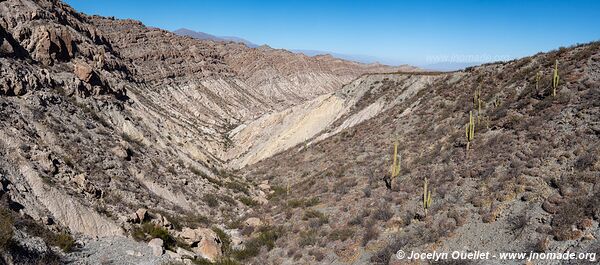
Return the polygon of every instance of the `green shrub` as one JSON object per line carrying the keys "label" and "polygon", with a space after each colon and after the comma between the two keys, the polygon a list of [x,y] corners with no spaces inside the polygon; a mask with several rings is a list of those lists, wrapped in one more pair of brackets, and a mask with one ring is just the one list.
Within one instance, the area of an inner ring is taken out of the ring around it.
{"label": "green shrub", "polygon": [[295,208],[296,208],[300,207],[304,205],[304,201],[301,199],[292,199],[287,202],[288,207]]}
{"label": "green shrub", "polygon": [[246,243],[246,244],[244,249],[238,250],[233,251],[232,255],[235,259],[240,260],[242,261],[256,256],[259,254],[261,246],[258,244],[256,240],[251,240]]}
{"label": "green shrub", "polygon": [[268,195],[268,199],[271,200],[276,201],[287,196],[287,193],[286,188],[279,186],[272,186],[271,189],[274,192]]}
{"label": "green shrub", "polygon": [[231,251],[231,237],[221,229],[217,227],[213,227],[212,230],[216,233],[220,240],[221,240],[222,244],[221,249],[224,256],[228,255]]}
{"label": "green shrub", "polygon": [[313,230],[308,230],[310,231],[305,231],[300,233],[299,246],[302,247],[313,245],[315,245],[317,241],[316,234],[317,233]]}
{"label": "green shrub", "polygon": [[212,194],[205,194],[203,198],[205,202],[206,202],[209,207],[214,208],[219,206],[219,204],[218,200],[216,196]]}
{"label": "green shrub", "polygon": [[320,203],[320,199],[317,197],[312,197],[312,198],[306,201],[305,203],[305,207],[311,207],[316,205]]}
{"label": "green shrub", "polygon": [[213,178],[209,176],[201,170],[194,167],[189,167],[190,171],[198,176],[202,177],[203,178],[217,186],[222,186],[223,184],[223,182],[217,179]]}
{"label": "green shrub", "polygon": [[258,205],[258,202],[249,197],[245,196],[241,196],[240,198],[239,196],[239,200],[243,203],[248,206],[253,207]]}
{"label": "green shrub", "polygon": [[172,237],[166,229],[155,225],[151,223],[145,223],[140,226],[134,227],[131,233],[132,237],[136,240],[141,241],[148,241],[154,238],[158,238],[162,239],[165,249],[171,249],[178,244],[176,240],[173,236]]}
{"label": "green shrub", "polygon": [[302,219],[304,220],[317,219],[321,225],[324,224],[328,223],[329,221],[328,217],[324,214],[316,210],[310,209],[306,211]]}
{"label": "green shrub", "polygon": [[245,260],[249,258],[257,256],[260,252],[260,250],[263,246],[270,250],[275,247],[275,242],[280,238],[283,233],[283,229],[279,227],[273,227],[268,226],[259,228],[258,233],[256,237],[250,239],[246,244],[244,250],[238,250],[232,251],[232,256],[238,260]]}
{"label": "green shrub", "polygon": [[221,201],[223,201],[230,205],[236,205],[236,202],[231,196],[227,195],[223,195],[219,198],[221,198]]}
{"label": "green shrub", "polygon": [[225,183],[225,187],[238,192],[241,192],[247,195],[249,194],[249,190],[246,185],[237,181],[233,181]]}
{"label": "green shrub", "polygon": [[354,230],[347,228],[342,228],[340,229],[336,229],[331,232],[328,236],[329,239],[333,241],[337,240],[344,241],[353,236],[354,236]]}
{"label": "green shrub", "polygon": [[50,242],[51,245],[54,245],[59,247],[65,252],[70,252],[74,246],[75,245],[75,241],[71,235],[63,232],[59,234],[54,237],[53,242]]}
{"label": "green shrub", "polygon": [[0,249],[2,249],[6,248],[9,244],[13,234],[13,228],[14,220],[12,217],[10,212],[4,208],[0,208]]}
{"label": "green shrub", "polygon": [[228,258],[222,258],[214,262],[211,262],[205,259],[201,258],[197,258],[197,259],[192,260],[193,264],[198,265],[238,265],[240,264],[236,261],[232,259]]}

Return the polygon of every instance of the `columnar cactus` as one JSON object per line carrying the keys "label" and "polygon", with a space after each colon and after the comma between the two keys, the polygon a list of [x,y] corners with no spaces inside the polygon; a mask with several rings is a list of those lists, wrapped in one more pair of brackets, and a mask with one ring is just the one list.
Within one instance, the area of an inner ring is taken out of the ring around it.
{"label": "columnar cactus", "polygon": [[536,79],[536,91],[539,90],[539,83],[541,79],[541,74],[539,70],[536,74],[535,81]]}
{"label": "columnar cactus", "polygon": [[476,108],[479,103],[481,99],[481,90],[479,87],[475,92],[473,98],[473,103]]}
{"label": "columnar cactus", "polygon": [[480,123],[481,111],[481,104],[482,102],[480,98],[478,100],[478,108],[477,117],[477,121],[478,125]]}
{"label": "columnar cactus", "polygon": [[428,184],[428,180],[426,177],[424,181],[423,194],[423,207],[425,215],[426,217],[427,215],[428,209],[430,208],[432,201],[431,192],[429,189]]}
{"label": "columnar cactus", "polygon": [[558,60],[556,60],[555,65],[553,77],[553,90],[552,95],[555,96],[556,96],[556,88],[558,87],[560,78],[558,71]]}
{"label": "columnar cactus", "polygon": [[399,176],[401,167],[400,166],[400,159],[398,155],[398,142],[394,143],[393,164],[392,163],[390,171],[390,176],[386,176],[384,177],[384,181],[386,185],[387,188],[391,190],[392,188],[392,180],[398,176]]}
{"label": "columnar cactus", "polygon": [[474,119],[472,113],[472,111],[470,111],[469,119],[469,123],[466,126],[465,132],[466,134],[467,144],[467,148],[466,146],[467,152],[470,148],[470,144],[471,142],[474,138],[475,128],[475,124]]}
{"label": "columnar cactus", "polygon": [[401,168],[400,167],[400,163],[398,155],[398,142],[396,142],[395,141],[394,146],[393,163],[391,169],[391,179],[393,179],[398,176]]}
{"label": "columnar cactus", "polygon": [[481,90],[479,87],[475,92],[473,98],[473,99],[474,108],[477,108],[477,123],[481,122],[480,121],[481,113],[481,107],[482,103],[481,96]]}

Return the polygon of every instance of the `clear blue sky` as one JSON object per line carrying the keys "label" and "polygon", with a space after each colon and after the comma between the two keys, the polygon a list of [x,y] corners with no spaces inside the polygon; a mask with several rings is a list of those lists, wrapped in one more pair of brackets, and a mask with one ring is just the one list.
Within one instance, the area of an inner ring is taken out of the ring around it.
{"label": "clear blue sky", "polygon": [[[307,0],[287,1],[283,0],[241,1],[227,1],[223,0],[203,1],[65,0],[74,8],[84,13],[137,19],[147,25],[170,30],[185,28],[221,36],[235,36],[244,38],[258,44],[267,44],[275,48],[298,49],[330,51],[338,53],[374,56],[389,64],[408,63],[418,65],[424,65],[440,58],[460,58],[471,56],[485,60],[520,57],[577,43],[582,43],[600,39],[600,1],[411,1],[341,1],[334,0],[324,1]],[[465,60],[477,60],[470,57]]]}

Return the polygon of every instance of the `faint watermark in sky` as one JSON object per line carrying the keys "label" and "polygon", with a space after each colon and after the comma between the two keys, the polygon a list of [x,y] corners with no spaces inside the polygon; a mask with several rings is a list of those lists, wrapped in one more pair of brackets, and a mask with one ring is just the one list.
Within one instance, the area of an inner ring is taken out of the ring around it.
{"label": "faint watermark in sky", "polygon": [[506,61],[511,60],[511,57],[507,55],[502,55],[480,54],[450,54],[446,55],[429,55],[425,57],[425,61],[429,64],[442,63],[480,63],[489,62]]}

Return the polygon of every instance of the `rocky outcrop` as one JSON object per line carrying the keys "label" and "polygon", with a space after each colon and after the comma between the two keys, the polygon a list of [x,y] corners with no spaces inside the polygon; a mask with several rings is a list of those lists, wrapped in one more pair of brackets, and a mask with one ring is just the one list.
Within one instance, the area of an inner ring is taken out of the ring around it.
{"label": "rocky outcrop", "polygon": [[255,217],[251,217],[251,218],[246,219],[245,223],[247,226],[254,227],[259,227],[263,224],[261,220],[259,218]]}
{"label": "rocky outcrop", "polygon": [[203,258],[213,262],[222,255],[221,248],[222,244],[221,240],[215,232],[209,229],[205,228],[198,228],[194,229],[188,228],[184,228],[179,235],[184,241],[192,247],[193,251]]}
{"label": "rocky outcrop", "polygon": [[151,247],[153,255],[156,256],[160,256],[162,255],[164,251],[163,244],[163,240],[159,238],[154,238],[148,242],[148,245]]}

